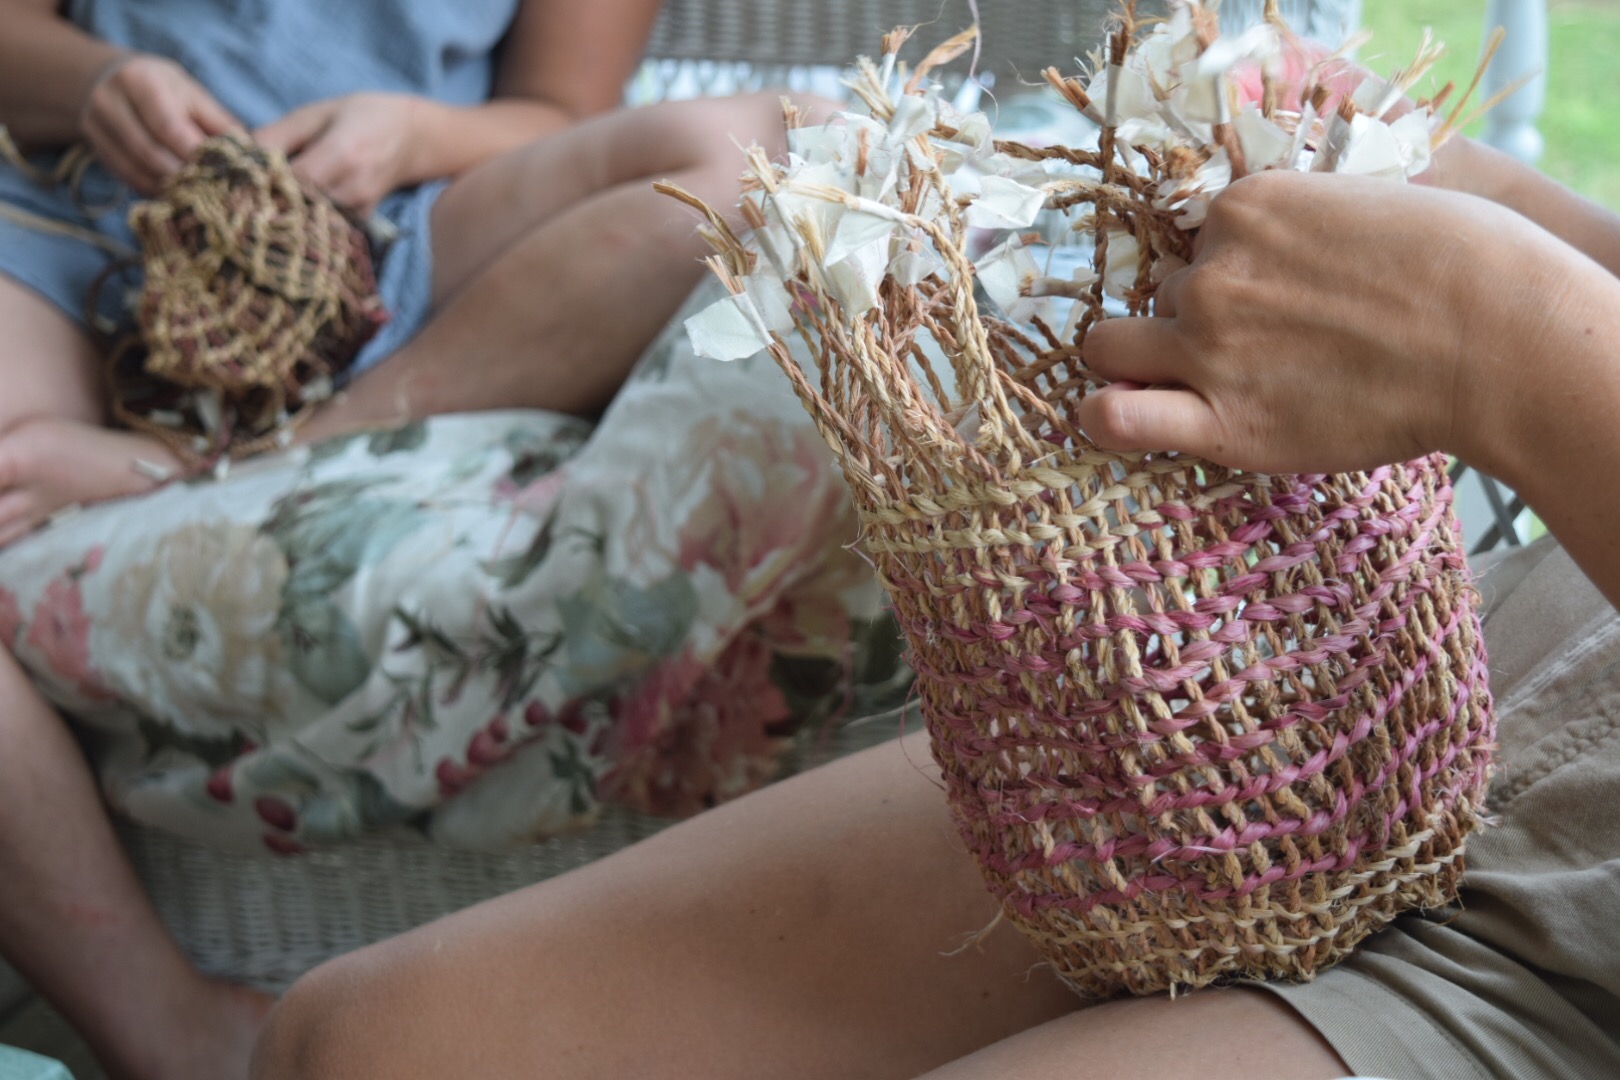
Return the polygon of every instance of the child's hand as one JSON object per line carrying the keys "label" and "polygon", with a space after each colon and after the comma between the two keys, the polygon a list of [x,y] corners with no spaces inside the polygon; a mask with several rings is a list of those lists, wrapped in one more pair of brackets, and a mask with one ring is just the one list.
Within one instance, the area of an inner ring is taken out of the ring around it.
{"label": "child's hand", "polygon": [[160,57],[138,54],[117,61],[92,87],[81,114],[81,130],[103,164],[139,194],[149,197],[157,194],[163,184],[207,137],[241,130],[241,125],[198,83],[175,62]]}
{"label": "child's hand", "polygon": [[255,140],[289,155],[295,173],[362,217],[369,215],[384,196],[411,181],[410,154],[420,100],[407,95],[363,93],[318,102],[296,110],[256,131]]}
{"label": "child's hand", "polygon": [[1108,320],[1092,330],[1083,350],[1087,365],[1114,384],[1087,398],[1080,407],[1080,424],[1100,445],[1121,450],[1181,450],[1234,467],[1266,472],[1333,472],[1371,467],[1444,449],[1464,456],[1513,407],[1515,381],[1534,377],[1541,332],[1553,318],[1578,256],[1517,215],[1473,197],[1374,179],[1274,172],[1243,179],[1214,200],[1192,264],[1162,284],[1153,318]]}

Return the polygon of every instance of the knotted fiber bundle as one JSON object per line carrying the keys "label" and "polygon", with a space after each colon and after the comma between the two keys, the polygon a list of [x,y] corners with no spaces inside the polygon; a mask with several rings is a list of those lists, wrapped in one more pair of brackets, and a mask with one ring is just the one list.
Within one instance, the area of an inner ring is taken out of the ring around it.
{"label": "knotted fiber bundle", "polygon": [[[1400,912],[1451,903],[1488,775],[1494,729],[1475,604],[1442,457],[1344,475],[1271,476],[1237,472],[1180,454],[1112,454],[1093,445],[1073,422],[1075,405],[1099,385],[1080,362],[1081,346],[1109,302],[1144,314],[1159,279],[1190,255],[1187,229],[1219,186],[1242,169],[1383,160],[1350,133],[1381,121],[1376,102],[1319,122],[1320,93],[1285,113],[1267,70],[1266,105],[1188,123],[1204,60],[1223,47],[1206,11],[1189,4],[1143,39],[1127,19],[1089,84],[1048,76],[1102,131],[1097,149],[992,143],[984,117],[957,113],[927,87],[927,72],[967,42],[931,55],[897,96],[896,36],[852,84],[872,113],[793,133],[794,159],[784,168],[753,154],[741,211],[753,228],[745,244],[710,210],[711,265],[732,294],[688,324],[699,349],[723,359],[769,348],[841,462],[861,515],[862,536],[909,641],[922,706],[955,821],[1008,918],[1034,939],[1063,978],[1088,997],[1176,990],[1234,978],[1310,979]],[[1049,234],[1081,229],[1095,241],[1094,270],[1053,277],[1014,235],[973,263],[970,227],[1022,229],[1040,222]],[[963,161],[983,174],[978,196],[959,196],[951,185]],[[1393,139],[1416,132],[1424,163],[1435,128],[1426,109]],[[1262,62],[1288,42],[1280,26],[1250,36]],[[815,356],[809,371],[790,356],[783,334],[798,334]],[[1132,97],[1131,72],[1152,76],[1165,93]],[[1212,63],[1222,110],[1229,70]],[[1131,119],[1138,141],[1124,153],[1119,130]],[[1071,301],[1069,311],[1039,309],[1053,295]]]}
{"label": "knotted fiber bundle", "polygon": [[255,453],[285,440],[385,320],[366,235],[331,200],[299,181],[284,156],[232,136],[209,139],[156,199],[136,205],[129,220],[141,244],[144,282],[136,310],[140,338],[117,352],[112,363],[114,413],[124,424],[160,436],[187,456]]}

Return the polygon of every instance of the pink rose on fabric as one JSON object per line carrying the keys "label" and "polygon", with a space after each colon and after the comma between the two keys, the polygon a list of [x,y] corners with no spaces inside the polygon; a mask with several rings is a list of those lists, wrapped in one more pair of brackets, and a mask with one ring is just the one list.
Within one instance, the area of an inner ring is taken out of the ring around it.
{"label": "pink rose on fabric", "polygon": [[787,742],[784,732],[793,720],[787,699],[769,678],[774,653],[757,634],[737,638],[711,667],[680,657],[659,666],[632,692],[612,705],[615,720],[603,750],[614,766],[602,781],[606,798],[646,812],[668,816],[687,816],[755,789],[773,777]]}
{"label": "pink rose on fabric", "polygon": [[558,468],[537,478],[527,485],[520,488],[508,477],[503,477],[496,485],[494,494],[497,499],[510,502],[519,511],[534,517],[545,517],[568,486],[567,469]]}
{"label": "pink rose on fabric", "polygon": [[112,696],[106,691],[91,659],[89,644],[91,621],[84,609],[83,597],[76,572],[50,583],[35,610],[24,645],[44,659],[55,674],[66,680],[77,692],[93,700],[109,700]]}
{"label": "pink rose on fabric", "polygon": [[0,648],[9,649],[13,646],[23,622],[23,618],[19,602],[15,594],[0,587]]}
{"label": "pink rose on fabric", "polygon": [[826,561],[855,561],[842,547],[855,537],[857,526],[849,496],[830,454],[813,429],[772,424],[741,415],[714,419],[693,435],[696,445],[683,462],[671,462],[665,499],[683,514],[677,525],[675,561],[688,574],[701,567],[717,573],[742,610],[757,614],[770,609],[786,587],[805,576],[819,572]]}

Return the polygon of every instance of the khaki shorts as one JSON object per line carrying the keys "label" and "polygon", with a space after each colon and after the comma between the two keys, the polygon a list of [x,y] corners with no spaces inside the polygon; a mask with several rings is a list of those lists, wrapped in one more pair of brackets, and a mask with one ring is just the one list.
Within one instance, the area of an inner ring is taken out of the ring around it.
{"label": "khaki shorts", "polygon": [[1398,919],[1343,963],[1307,985],[1267,984],[1318,1029],[1356,1073],[1395,1080],[1620,1079],[1620,617],[1558,546],[1545,541],[1502,558],[1482,572],[1479,585],[1487,606],[1485,630],[1498,716],[1500,752],[1487,806],[1500,823],[1471,837],[1460,909]]}

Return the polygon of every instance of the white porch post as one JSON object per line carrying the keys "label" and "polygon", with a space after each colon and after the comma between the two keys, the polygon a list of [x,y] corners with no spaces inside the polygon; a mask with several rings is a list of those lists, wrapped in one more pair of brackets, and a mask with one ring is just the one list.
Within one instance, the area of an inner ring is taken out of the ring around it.
{"label": "white porch post", "polygon": [[1485,78],[1483,89],[1487,98],[1526,74],[1535,73],[1534,79],[1487,114],[1485,141],[1527,163],[1535,163],[1543,152],[1544,140],[1536,125],[1544,109],[1547,61],[1547,0],[1489,0],[1485,27],[1487,35],[1499,26],[1506,29],[1507,35]]}

